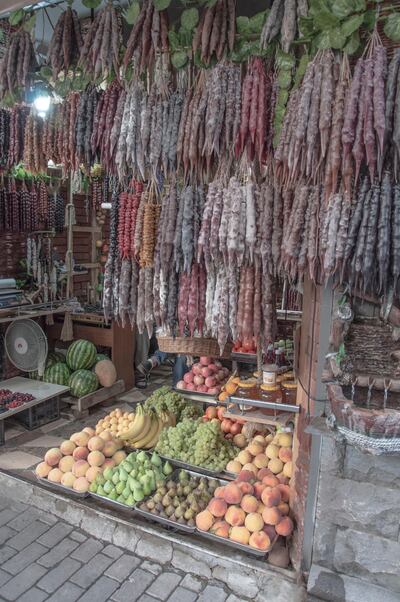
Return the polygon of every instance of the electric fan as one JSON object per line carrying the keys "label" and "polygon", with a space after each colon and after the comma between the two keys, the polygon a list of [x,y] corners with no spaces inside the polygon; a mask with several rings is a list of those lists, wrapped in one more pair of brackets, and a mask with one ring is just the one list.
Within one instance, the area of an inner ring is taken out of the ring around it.
{"label": "electric fan", "polygon": [[5,336],[5,348],[7,356],[13,365],[22,371],[29,372],[38,371],[39,376],[43,376],[48,351],[48,347],[46,335],[38,323],[30,319],[18,320],[11,323],[8,327]]}

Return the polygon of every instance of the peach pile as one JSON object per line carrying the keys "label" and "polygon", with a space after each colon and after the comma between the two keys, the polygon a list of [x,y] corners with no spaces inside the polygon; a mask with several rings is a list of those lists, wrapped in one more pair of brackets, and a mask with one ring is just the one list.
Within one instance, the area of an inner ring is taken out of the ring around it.
{"label": "peach pile", "polygon": [[260,480],[266,475],[265,470],[267,469],[269,474],[276,475],[280,483],[287,484],[292,476],[292,433],[278,432],[275,435],[271,434],[265,437],[261,434],[254,437],[247,447],[241,450],[234,460],[230,461],[226,467],[226,471],[237,474],[242,470],[250,471]]}
{"label": "peach pile", "polygon": [[292,534],[294,524],[289,516],[289,486],[279,482],[278,478],[265,468],[265,476],[259,481],[251,471],[242,470],[236,480],[216,489],[213,497],[206,508],[196,516],[196,525],[199,530],[206,531],[224,538],[228,538],[238,543],[248,545],[259,550],[268,551],[279,535],[286,537]]}
{"label": "peach pile", "polygon": [[52,482],[61,484],[80,493],[88,492],[90,484],[105,468],[119,465],[126,457],[125,452],[121,451],[122,444],[118,441],[113,439],[111,433],[105,431],[98,436],[93,428],[87,427],[80,432],[74,433],[69,439],[62,442],[59,448],[52,448],[47,451],[42,462],[37,465],[35,471],[38,476]]}

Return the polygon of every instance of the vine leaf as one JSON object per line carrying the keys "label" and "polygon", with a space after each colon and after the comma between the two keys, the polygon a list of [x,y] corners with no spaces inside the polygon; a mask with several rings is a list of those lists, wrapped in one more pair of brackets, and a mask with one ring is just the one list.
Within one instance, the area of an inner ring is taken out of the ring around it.
{"label": "vine leaf", "polygon": [[365,0],[351,0],[353,1],[345,0],[334,0],[331,5],[332,11],[340,20],[347,17],[351,14],[356,12],[365,11],[366,7]]}
{"label": "vine leaf", "polygon": [[364,20],[364,14],[357,14],[359,15],[354,15],[344,22],[341,27],[341,31],[344,36],[347,37],[351,35],[359,29]]}
{"label": "vine leaf", "polygon": [[358,31],[354,31],[347,41],[346,44],[343,49],[344,52],[350,55],[355,54],[357,51],[360,45],[360,38],[359,33]]}
{"label": "vine leaf", "polygon": [[387,16],[386,22],[384,26],[384,32],[387,37],[393,41],[400,42],[400,13],[392,13]]}
{"label": "vine leaf", "polygon": [[9,22],[11,26],[15,26],[19,24],[22,20],[24,17],[25,13],[23,9],[19,9],[17,10],[12,12],[9,17]]}
{"label": "vine leaf", "polygon": [[154,6],[157,11],[161,11],[167,9],[169,6],[171,2],[171,0],[153,0],[153,2]]}
{"label": "vine leaf", "polygon": [[171,62],[173,66],[177,69],[181,69],[186,65],[188,58],[186,52],[182,51],[175,51],[171,56]]}
{"label": "vine leaf", "polygon": [[184,10],[181,15],[181,24],[182,28],[188,31],[192,30],[197,26],[199,19],[199,11],[195,8],[190,8]]}
{"label": "vine leaf", "polygon": [[125,20],[128,24],[132,25],[135,23],[140,12],[140,7],[139,2],[135,1],[134,1],[123,12],[123,16]]}
{"label": "vine leaf", "polygon": [[173,30],[169,30],[168,35],[169,43],[172,50],[173,51],[177,50],[180,46],[180,42],[178,34]]}

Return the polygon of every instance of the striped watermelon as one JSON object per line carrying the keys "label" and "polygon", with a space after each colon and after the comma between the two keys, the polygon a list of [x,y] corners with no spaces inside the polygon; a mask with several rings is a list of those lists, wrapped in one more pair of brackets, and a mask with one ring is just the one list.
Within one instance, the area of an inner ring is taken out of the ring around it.
{"label": "striped watermelon", "polygon": [[53,351],[50,351],[47,356],[46,361],[46,367],[52,366],[53,365],[58,362],[65,362],[65,357],[62,353]]}
{"label": "striped watermelon", "polygon": [[94,392],[98,388],[99,382],[97,376],[92,371],[81,369],[73,373],[70,378],[69,381],[70,392],[72,396],[81,397],[88,394]]}
{"label": "striped watermelon", "polygon": [[66,362],[70,369],[73,370],[89,369],[93,366],[96,360],[97,350],[93,343],[82,339],[73,342],[68,349],[66,358]]}
{"label": "striped watermelon", "polygon": [[61,362],[57,362],[49,366],[45,370],[43,378],[44,382],[67,386],[68,384],[71,373],[68,367],[65,363]]}

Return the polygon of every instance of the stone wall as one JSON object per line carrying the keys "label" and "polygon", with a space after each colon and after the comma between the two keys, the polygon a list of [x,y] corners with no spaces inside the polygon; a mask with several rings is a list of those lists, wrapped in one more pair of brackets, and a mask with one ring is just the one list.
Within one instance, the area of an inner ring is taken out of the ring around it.
{"label": "stone wall", "polygon": [[330,431],[320,426],[312,436],[322,436],[320,468],[313,548],[312,566],[309,574],[308,589],[310,594],[331,602],[400,602],[400,540],[399,536],[400,506],[400,457],[366,454],[334,437]]}

